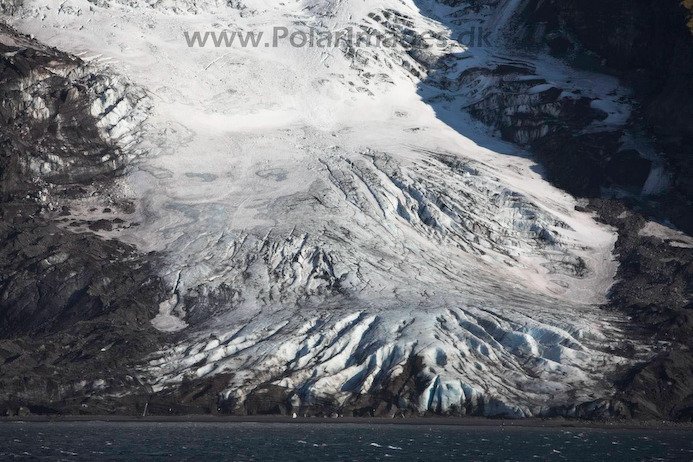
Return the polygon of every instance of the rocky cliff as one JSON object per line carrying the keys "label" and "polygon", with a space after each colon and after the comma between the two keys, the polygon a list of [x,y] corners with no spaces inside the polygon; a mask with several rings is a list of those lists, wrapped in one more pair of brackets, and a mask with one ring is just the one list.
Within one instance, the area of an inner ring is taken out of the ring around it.
{"label": "rocky cliff", "polygon": [[[13,413],[23,406],[33,412],[81,412],[93,405],[89,400],[104,375],[122,387],[138,387],[135,379],[127,375],[129,358],[139,356],[156,345],[156,336],[148,323],[163,287],[152,268],[152,257],[139,254],[133,247],[95,235],[94,231],[135,225],[127,220],[133,204],[117,188],[118,176],[131,153],[125,147],[146,115],[147,105],[144,93],[115,76],[98,73],[79,59],[45,46],[0,24],[0,91],[3,100],[0,109],[0,179],[2,186],[0,205],[0,377],[2,413]],[[113,411],[106,404],[100,412]]]}
{"label": "rocky cliff", "polygon": [[[655,150],[661,152],[673,177],[673,189],[668,204],[671,208],[668,218],[684,229],[691,231],[691,225],[688,211],[693,197],[693,191],[691,158],[693,134],[693,85],[690,80],[693,73],[693,38],[687,27],[688,10],[676,0],[658,2],[641,0],[637,1],[590,2],[529,1],[518,21],[522,22],[520,38],[523,44],[535,44],[548,47],[553,54],[561,57],[577,67],[586,67],[615,75],[632,88],[638,105],[628,124],[636,129],[642,127],[653,137]],[[605,153],[602,158],[614,153]]]}

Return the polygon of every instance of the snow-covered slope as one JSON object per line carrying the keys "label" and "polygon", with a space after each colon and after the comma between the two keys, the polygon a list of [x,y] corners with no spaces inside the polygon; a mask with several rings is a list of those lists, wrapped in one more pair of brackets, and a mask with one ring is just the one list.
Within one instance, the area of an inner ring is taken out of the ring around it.
{"label": "snow-covered slope", "polygon": [[[224,2],[29,0],[12,24],[42,41],[124,74],[148,92],[153,105],[138,148],[146,153],[127,174],[127,189],[139,201],[137,227],[100,232],[166,256],[162,272],[172,291],[152,325],[171,334],[171,346],[147,359],[139,370],[156,391],[223,373],[229,378],[222,397],[239,409],[254,390],[271,385],[285,391],[286,404],[296,410],[329,403],[353,407],[361,395],[379,395],[400,377],[417,379],[408,396],[389,409],[533,416],[561,406],[591,402],[611,395],[609,374],[629,361],[615,353],[622,344],[619,319],[599,309],[617,269],[611,254],[616,234],[576,208],[575,199],[549,185],[522,150],[498,140],[458,109],[493,87],[485,76],[454,88],[440,84],[468,69],[514,59],[485,48],[466,48],[455,40],[465,18],[483,21],[500,44],[502,30],[519,1],[487,1],[481,13],[428,1],[360,0],[277,2],[266,1]],[[189,47],[183,32],[262,31],[270,38],[273,29],[334,31],[349,27],[397,37],[393,47],[356,47],[342,41],[336,48],[294,47],[285,39],[276,47]],[[620,123],[627,108],[600,100],[596,107],[611,114],[603,123]],[[565,69],[547,57],[534,71],[560,79]],[[596,95],[613,93],[615,82],[606,79],[591,85]],[[105,101],[93,111],[106,114],[119,106],[119,101]],[[438,38],[424,48],[423,34]],[[538,84],[531,94],[547,90]]]}

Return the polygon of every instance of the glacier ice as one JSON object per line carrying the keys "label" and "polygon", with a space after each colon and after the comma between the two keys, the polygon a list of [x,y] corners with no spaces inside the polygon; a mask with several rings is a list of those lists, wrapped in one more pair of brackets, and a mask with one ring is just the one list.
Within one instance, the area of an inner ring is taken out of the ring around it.
{"label": "glacier ice", "polygon": [[[594,402],[613,393],[607,374],[632,360],[616,355],[614,347],[625,341],[620,326],[627,321],[600,309],[617,268],[611,253],[616,233],[575,208],[577,200],[547,184],[523,150],[493,138],[458,109],[493,90],[494,78],[472,72],[467,80],[438,79],[430,68],[437,60],[465,54],[452,68],[461,72],[490,61],[508,62],[483,49],[468,49],[455,41],[449,16],[461,10],[432,1],[356,0],[304,0],[289,4],[258,0],[239,2],[70,1],[70,9],[54,8],[50,0],[29,0],[13,25],[47,43],[120,71],[146,90],[150,108],[122,96],[122,83],[110,81],[91,108],[106,136],[147,153],[128,170],[127,187],[139,200],[137,228],[101,233],[163,255],[161,273],[172,290],[153,326],[171,334],[169,347],[150,356],[137,370],[157,391],[222,374],[229,376],[222,398],[238,403],[266,384],[282,388],[295,409],[328,401],[343,405],[361,395],[376,394],[417,364],[418,390],[400,407],[444,413],[483,403],[483,413],[536,417],[558,406]],[[229,30],[268,30],[277,25],[332,30],[352,26],[374,33],[395,33],[401,41],[393,48],[354,48],[346,44],[329,50],[308,47],[188,48],[182,31]],[[483,19],[500,31],[519,2],[491,2]],[[446,49],[411,46],[427,31],[449,38]],[[603,123],[619,123],[628,109],[602,100],[593,106],[610,114]],[[548,58],[535,64],[534,72],[563,79],[566,70]],[[449,100],[421,81],[429,76],[458,98]],[[532,84],[528,102],[551,88]],[[594,92],[612,92],[614,81],[608,80]],[[128,135],[148,117],[137,139]],[[451,123],[430,105],[438,101]],[[34,102],[36,117],[42,117],[40,102]],[[544,109],[555,116],[556,104]]]}

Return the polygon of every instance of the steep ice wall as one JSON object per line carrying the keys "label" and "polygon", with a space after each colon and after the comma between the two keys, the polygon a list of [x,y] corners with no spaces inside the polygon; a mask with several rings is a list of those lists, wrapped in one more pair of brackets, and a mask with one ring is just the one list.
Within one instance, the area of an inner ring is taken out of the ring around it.
{"label": "steep ice wall", "polygon": [[[285,390],[284,394],[269,401],[265,411],[278,404],[287,412],[312,413],[330,411],[315,408],[321,405],[344,413],[364,407],[388,405],[379,411],[381,415],[393,415],[397,412],[422,412],[485,414],[491,415],[505,413],[514,417],[549,415],[565,404],[590,402],[601,396],[596,390],[608,386],[597,371],[614,360],[612,355],[594,348],[618,340],[608,324],[612,319],[598,319],[593,311],[559,316],[549,309],[532,309],[507,302],[502,309],[481,303],[459,308],[459,299],[428,299],[426,305],[386,307],[382,300],[378,311],[357,302],[330,309],[267,312],[229,331],[211,329],[209,336],[187,341],[151,360],[146,370],[159,376],[154,386],[155,392],[173,381],[206,379],[216,374],[232,374],[223,398],[231,403],[231,411],[242,411],[245,400],[259,389],[274,386]],[[419,361],[418,367],[412,368],[411,359]],[[416,382],[407,387],[401,386],[412,379]],[[612,338],[606,343],[604,334]]]}

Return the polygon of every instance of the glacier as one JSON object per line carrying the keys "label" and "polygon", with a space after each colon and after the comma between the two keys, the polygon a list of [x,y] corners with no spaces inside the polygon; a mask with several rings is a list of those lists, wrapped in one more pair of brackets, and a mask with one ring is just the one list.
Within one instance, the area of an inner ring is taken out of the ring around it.
{"label": "glacier", "polygon": [[[585,130],[625,123],[630,109],[615,78],[572,70],[550,56],[528,58],[503,48],[518,0],[482,2],[481,9],[465,8],[462,2],[371,0],[334,0],[206,2],[115,0],[28,0],[10,23],[21,32],[130,79],[147,94],[125,97],[122,83],[102,92],[91,108],[105,133],[133,156],[119,187],[137,206],[135,213],[121,218],[138,224],[94,231],[105,238],[114,238],[162,256],[160,274],[171,292],[151,324],[168,336],[168,346],[143,358],[132,358],[139,377],[157,393],[191,382],[223,377],[219,398],[233,412],[247,412],[249,400],[274,392],[284,412],[315,413],[321,408],[366,409],[394,417],[398,412],[532,416],[554,415],[579,416],[582,408],[607,407],[614,390],[612,375],[646,355],[647,348],[624,335],[630,319],[601,309],[618,267],[612,254],[617,232],[594,218],[575,198],[549,184],[522,144],[546,134],[551,125],[518,130],[500,140],[492,123],[483,124],[498,84],[526,90],[502,116],[512,122],[539,104],[549,121],[586,96],[598,117]],[[344,42],[333,48],[278,46],[206,48],[187,47],[184,31],[270,31],[278,26],[331,31],[354,27],[370,35],[391,34],[399,39],[394,47],[356,47]],[[468,24],[482,24],[491,32],[492,48],[467,47],[456,39]],[[425,45],[423,36],[443,37],[444,46]],[[88,205],[74,205],[73,213],[90,214]],[[589,94],[577,97],[576,88],[589,88]],[[619,353],[633,347],[636,355]]]}

